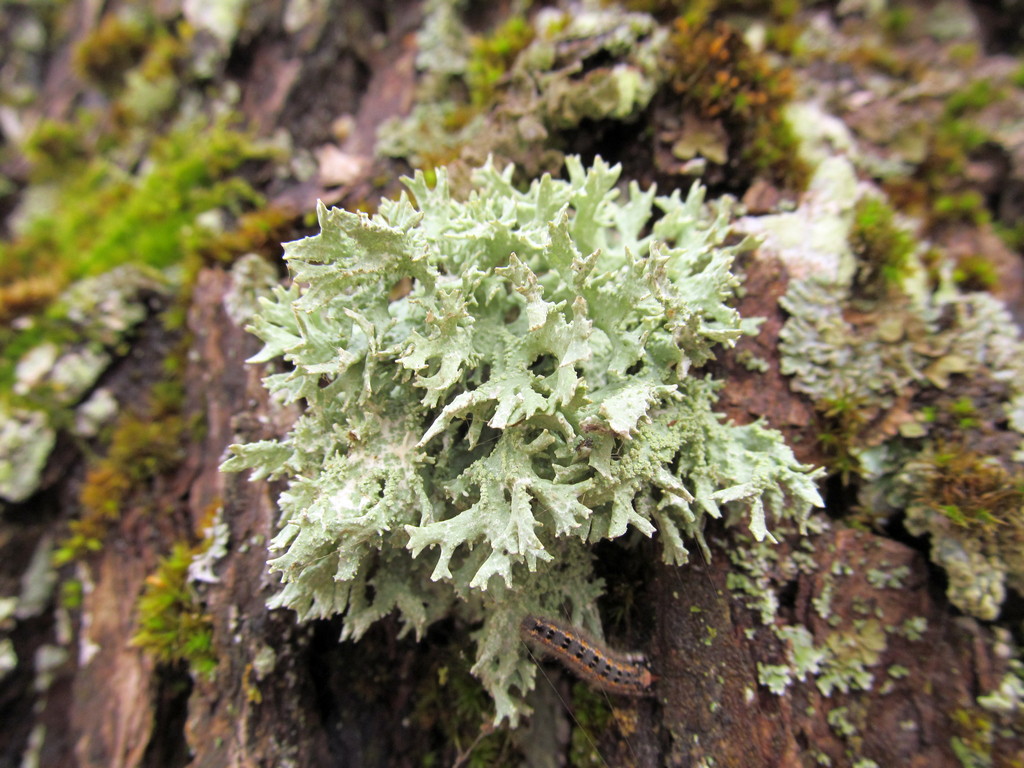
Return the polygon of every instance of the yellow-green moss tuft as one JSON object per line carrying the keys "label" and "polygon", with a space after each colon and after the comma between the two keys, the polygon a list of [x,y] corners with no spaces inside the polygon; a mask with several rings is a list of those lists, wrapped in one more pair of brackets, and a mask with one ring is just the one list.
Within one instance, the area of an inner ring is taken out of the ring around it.
{"label": "yellow-green moss tuft", "polygon": [[471,51],[466,70],[466,82],[470,92],[470,101],[476,107],[489,106],[493,100],[496,86],[515,61],[518,54],[530,44],[534,37],[533,26],[522,16],[512,16],[486,37],[476,37],[472,40]]}
{"label": "yellow-green moss tuft", "polygon": [[885,201],[875,197],[863,197],[856,204],[853,224],[850,235],[850,245],[859,262],[855,279],[856,283],[872,297],[882,298],[894,290],[898,290],[909,272],[916,242],[910,232],[896,225],[893,210]]}
{"label": "yellow-green moss tuft", "polygon": [[160,663],[187,662],[195,674],[211,678],[217,666],[217,659],[212,646],[213,630],[211,617],[204,612],[200,599],[189,583],[188,571],[194,557],[204,544],[197,548],[178,542],[161,562],[154,573],[147,577],[145,589],[137,604],[139,630],[131,641]]}
{"label": "yellow-green moss tuft", "polygon": [[81,77],[94,85],[108,91],[116,90],[123,85],[125,73],[141,62],[152,39],[152,28],[144,19],[111,14],[107,14],[95,30],[78,45],[73,56],[73,67]]}

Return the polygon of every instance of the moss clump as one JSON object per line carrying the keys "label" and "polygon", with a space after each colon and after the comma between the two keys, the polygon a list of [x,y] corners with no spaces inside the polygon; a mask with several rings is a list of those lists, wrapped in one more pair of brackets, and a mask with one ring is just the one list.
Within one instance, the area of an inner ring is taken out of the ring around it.
{"label": "moss clump", "polygon": [[13,241],[0,243],[0,287],[37,276],[40,264],[46,263],[48,275],[64,284],[80,277],[98,274],[128,262],[161,268],[181,263],[189,251],[186,246],[196,238],[196,217],[217,207],[241,212],[245,207],[262,205],[262,198],[237,173],[245,161],[268,158],[268,152],[257,145],[249,134],[233,129],[226,119],[214,123],[196,122],[175,129],[153,141],[144,170],[133,176],[103,156],[96,156],[77,173],[66,176],[49,193],[49,204],[32,212],[22,232]]}
{"label": "moss clump", "polygon": [[984,224],[992,220],[983,195],[965,180],[971,156],[991,139],[990,132],[977,123],[976,116],[979,111],[1003,96],[1001,91],[984,79],[952,94],[934,124],[921,126],[926,133],[926,155],[911,176],[890,180],[886,186],[901,209],[923,216],[931,226],[955,224]]}
{"label": "moss clump", "polygon": [[180,541],[160,563],[154,573],[147,577],[145,589],[137,604],[137,624],[139,629],[132,639],[133,644],[161,663],[187,662],[194,674],[212,678],[218,662],[212,646],[213,628],[211,617],[204,612],[199,598],[189,581],[188,572],[194,557],[204,549],[203,543],[196,548]]}
{"label": "moss clump", "polygon": [[119,519],[125,504],[133,500],[143,502],[140,494],[153,479],[176,466],[183,457],[183,443],[187,432],[185,422],[178,411],[176,399],[165,396],[153,399],[150,407],[140,414],[126,412],[122,414],[112,432],[106,456],[93,463],[79,492],[80,517],[70,523],[70,534],[54,553],[55,564],[61,565],[99,549],[112,523]]}
{"label": "moss clump", "polygon": [[512,66],[520,52],[531,43],[535,35],[534,29],[524,17],[514,16],[504,22],[488,36],[473,38],[465,76],[470,95],[470,103],[475,107],[480,108],[490,105],[493,100],[497,84]]}
{"label": "moss clump", "polygon": [[910,232],[896,225],[894,218],[896,212],[881,198],[866,196],[858,201],[854,210],[854,218],[849,239],[852,251],[858,260],[855,282],[871,297],[882,298],[894,291],[898,291],[911,270],[911,258],[916,248],[916,243]]}
{"label": "moss clump", "polygon": [[972,82],[948,96],[945,105],[945,115],[950,118],[960,118],[970,113],[979,111],[990,105],[1003,99],[1006,95],[1004,91],[996,86],[986,77]]}
{"label": "moss clump", "polygon": [[930,466],[925,468],[923,473],[929,480],[928,485],[921,489],[914,500],[915,507],[921,507],[940,512],[956,526],[979,533],[993,533],[1001,526],[1018,526],[1016,519],[1024,506],[1024,475],[1011,476],[1001,466],[977,454],[956,447],[949,449],[941,449],[931,456]]}
{"label": "moss clump", "polygon": [[291,232],[297,216],[292,210],[281,207],[270,206],[242,214],[231,228],[219,233],[195,232],[194,242],[189,243],[188,250],[201,258],[204,262],[224,264],[234,262],[237,258],[250,253],[266,255],[280,255],[280,241]]}
{"label": "moss clump", "polygon": [[80,43],[74,52],[73,65],[77,73],[87,81],[107,91],[113,91],[123,86],[126,73],[141,62],[153,37],[152,25],[144,18],[108,13],[93,32]]}
{"label": "moss clump", "polygon": [[826,459],[826,465],[830,473],[840,476],[843,485],[848,485],[853,477],[860,474],[861,468],[857,448],[862,445],[864,433],[868,429],[874,414],[866,399],[851,393],[839,393],[833,397],[828,397],[815,403],[821,422],[818,433],[818,439]]}
{"label": "moss clump", "polygon": [[82,122],[89,123],[91,118],[85,112],[75,124],[50,119],[42,120],[25,142],[23,149],[26,158],[32,165],[31,179],[36,182],[56,181],[81,167],[87,160],[93,150],[86,138]]}
{"label": "moss clump", "polygon": [[993,746],[996,739],[997,724],[991,715],[975,708],[968,709],[962,707],[955,710],[951,716],[953,734],[950,738],[950,746],[954,754],[963,766],[970,768],[981,768],[996,765],[993,761]]}
{"label": "moss clump", "polygon": [[123,130],[138,127],[156,128],[177,111],[182,91],[195,76],[189,70],[203,69],[204,63],[191,67],[189,61],[195,55],[191,45],[194,31],[189,24],[160,18],[152,10],[145,10],[106,15],[97,28],[75,49],[74,68],[86,82],[102,91],[109,100],[109,108],[103,122]]}
{"label": "moss clump", "polygon": [[16,278],[5,284],[0,284],[0,324],[5,324],[21,315],[34,314],[50,304],[59,293],[63,285],[62,281],[56,276],[47,274]]}
{"label": "moss clump", "polygon": [[569,765],[578,768],[605,765],[605,760],[595,742],[613,726],[613,713],[608,697],[577,681],[572,687],[572,715],[575,724],[570,739]]}
{"label": "moss clump", "polygon": [[[113,360],[125,354],[136,327],[150,314],[153,302],[173,285],[164,275],[173,275],[175,286],[187,286],[205,259],[227,260],[242,251],[269,250],[286,228],[287,215],[279,210],[243,217],[264,200],[240,174],[243,163],[269,158],[272,154],[224,118],[212,124],[198,120],[156,137],[145,151],[114,153],[104,137],[92,158],[80,159],[75,171],[31,186],[25,195],[21,212],[23,225],[12,240],[0,243],[0,411],[8,427],[0,436],[0,496],[9,501],[23,501],[37,488],[57,431],[73,427],[75,409]],[[87,551],[97,539],[94,523],[105,515],[86,499],[87,515],[83,518],[79,551]],[[106,504],[118,505],[121,472],[101,471],[87,484],[108,490]],[[37,152],[54,142],[71,142],[68,131],[58,126],[33,145]],[[239,227],[226,233],[206,222],[241,215]],[[37,432],[44,426],[46,440]]]}
{"label": "moss clump", "polygon": [[482,685],[467,670],[461,644],[452,642],[433,658],[431,672],[421,676],[411,720],[419,730],[438,734],[441,738],[438,747],[423,757],[424,765],[463,765],[469,768],[485,768],[489,766],[516,764],[519,756],[512,742],[510,730],[492,726],[493,703]]}
{"label": "moss clump", "polygon": [[[696,121],[688,127],[685,123],[671,151],[680,160],[699,154],[715,165],[728,168],[728,174],[719,174],[730,183],[742,185],[761,175],[782,186],[793,189],[803,188],[808,170],[798,156],[796,137],[782,115],[783,108],[791,99],[793,87],[789,71],[773,65],[765,55],[754,53],[738,31],[724,22],[697,26],[684,17],[676,20],[666,56],[666,66],[671,74],[670,85],[672,102],[682,115],[688,115]],[[721,141],[699,142],[704,146],[691,148],[694,135],[701,132],[711,135],[721,134]]]}
{"label": "moss clump", "polygon": [[991,289],[997,284],[999,277],[997,270],[991,261],[982,255],[977,254],[959,258],[952,274],[953,279],[957,286],[966,291],[986,291]]}

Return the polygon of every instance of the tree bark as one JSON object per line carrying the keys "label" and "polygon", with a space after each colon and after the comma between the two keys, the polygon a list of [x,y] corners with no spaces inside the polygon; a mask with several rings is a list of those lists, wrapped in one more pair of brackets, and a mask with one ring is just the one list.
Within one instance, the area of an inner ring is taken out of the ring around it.
{"label": "tree bark", "polygon": [[[454,651],[467,627],[434,626],[421,643],[397,638],[397,622],[383,621],[358,643],[340,642],[340,619],[298,625],[292,613],[265,607],[277,584],[266,566],[282,485],[218,471],[228,445],[281,436],[296,414],[272,406],[260,381],[267,368],[245,362],[260,346],[224,309],[233,284],[230,268],[207,264],[194,279],[182,332],[167,332],[156,313],[173,299],[163,296],[101,381],[124,406],[164,376],[159,364],[176,343],[187,344],[185,420],[203,427],[191,434],[182,462],[156,479],[145,505],[128,506],[110,527],[101,550],[59,571],[38,568],[75,517],[89,458],[69,433],[61,433],[38,493],[6,508],[0,521],[0,595],[18,597],[20,610],[0,620],[18,663],[0,685],[0,768],[19,766],[410,766],[423,764],[424,754],[460,766],[473,744],[445,742],[436,714],[423,714],[424,693],[452,663],[471,663]],[[953,740],[976,737],[977,695],[996,689],[1010,665],[1005,631],[958,613],[944,597],[943,578],[920,541],[857,530],[823,514],[821,531],[782,537],[762,577],[781,598],[778,620],[805,627],[817,646],[831,643],[875,678],[865,690],[834,689],[827,697],[811,677],[773,694],[761,681],[761,666],[783,664],[788,649],[729,577],[744,568],[730,559],[737,533],[722,526],[709,532],[712,560],[679,568],[662,565],[656,543],[602,550],[611,563],[639,557],[635,582],[620,581],[609,599],[631,607],[622,639],[647,655],[657,679],[650,699],[608,700],[612,724],[593,733],[569,711],[566,674],[545,664],[537,717],[513,740],[535,765],[565,765],[570,730],[584,730],[606,766],[850,766],[868,755],[879,765],[959,766]],[[297,156],[332,142],[331,121],[344,112],[353,118],[337,149],[363,164],[344,185],[260,179],[271,201],[300,215],[313,210],[317,199],[354,206],[393,186],[374,180],[397,166],[373,158],[376,129],[385,119],[407,113],[413,101],[419,3],[334,3],[316,10],[325,24],[285,32],[283,4],[256,4],[216,82],[237,84],[244,119],[265,137],[288,125]],[[137,600],[173,542],[197,539],[217,507],[227,528],[227,553],[215,566],[216,581],[193,585],[212,623],[213,675],[196,675],[185,663],[157,663],[131,641],[138,631]],[[729,355],[711,368],[728,383],[719,402],[722,413],[742,423],[763,417],[784,433],[802,461],[823,460],[815,441],[814,407],[780,375],[776,343],[784,315],[777,302],[788,284],[785,267],[762,253],[747,261],[743,315],[767,317],[761,335],[740,345],[769,363],[767,372],[755,375]],[[70,31],[46,63],[37,113],[67,119],[83,91],[70,66],[74,47],[91,24],[88,2],[62,7]],[[82,581],[82,604],[65,608],[54,589],[32,609],[24,608],[35,578]],[[1019,735],[993,731],[989,743],[992,766],[1024,759]],[[878,588],[868,574],[906,569],[899,588]],[[19,179],[22,161],[4,157],[4,173]],[[536,755],[530,740],[555,746],[557,754]],[[831,497],[827,514],[836,519],[846,510]],[[828,596],[829,619],[817,606]],[[479,736],[490,733],[481,714]],[[901,629],[919,621],[921,632]]]}

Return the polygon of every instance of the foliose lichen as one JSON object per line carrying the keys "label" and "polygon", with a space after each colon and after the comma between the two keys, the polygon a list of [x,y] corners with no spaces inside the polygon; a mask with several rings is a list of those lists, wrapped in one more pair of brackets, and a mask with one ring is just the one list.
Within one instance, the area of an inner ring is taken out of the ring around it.
{"label": "foliose lichen", "polygon": [[[948,262],[935,285],[928,284],[920,260],[914,255],[901,259],[901,273],[893,272],[886,291],[858,289],[857,269],[794,280],[780,303],[791,315],[780,333],[781,371],[792,376],[791,388],[811,396],[826,427],[821,443],[835,455],[831,467],[843,475],[858,474],[860,505],[873,523],[905,513],[904,524],[915,535],[930,535],[931,559],[943,567],[950,579],[948,594],[953,605],[982,619],[995,619],[1004,601],[1006,586],[1018,585],[1021,566],[1018,481],[1013,479],[1014,461],[1020,461],[1022,422],[1015,416],[1024,398],[1024,343],[1006,306],[988,293],[962,291],[955,286]],[[961,471],[950,473],[944,467],[975,444],[990,456],[987,468],[980,459],[955,461]],[[1000,503],[979,502],[981,490]]]}
{"label": "foliose lichen", "polygon": [[511,160],[528,174],[556,170],[562,163],[558,134],[577,128],[585,121],[632,121],[646,108],[665,78],[665,68],[658,59],[669,35],[649,15],[578,5],[562,10],[546,7],[529,20],[515,17],[486,38],[473,38],[460,16],[463,3],[441,0],[427,4],[425,22],[417,38],[420,50],[416,62],[421,71],[414,110],[407,117],[384,122],[378,133],[377,154],[405,158],[417,167],[426,168],[461,160],[475,167],[492,155]]}
{"label": "foliose lichen", "polygon": [[957,608],[985,620],[996,619],[1005,600],[1007,586],[1024,593],[1024,474],[1010,475],[995,460],[960,449],[941,451],[932,450],[906,462],[895,481],[895,488],[910,499],[906,509],[905,525],[910,534],[930,536],[932,560],[943,567],[949,580],[947,595]]}
{"label": "foliose lichen", "polygon": [[154,271],[124,265],[99,276],[82,280],[66,289],[47,316],[24,323],[9,345],[0,344],[0,507],[6,502],[20,503],[39,490],[45,466],[56,441],[64,410],[77,405],[96,383],[134,331],[151,310],[147,302],[166,293],[169,283]]}
{"label": "foliose lichen", "polygon": [[282,574],[283,586],[269,604],[294,609],[301,620],[344,614],[344,638],[359,638],[374,621],[396,610],[405,630],[421,635],[432,622],[451,614],[475,628],[475,673],[495,700],[497,721],[527,712],[522,696],[533,687],[535,668],[518,639],[517,627],[524,614],[564,615],[600,636],[592,544],[634,532],[659,537],[665,562],[686,564],[691,541],[706,549],[702,531],[708,516],[745,524],[756,541],[770,540],[769,526],[784,520],[800,529],[812,506],[821,504],[813,472],[797,462],[779,434],[762,424],[730,425],[713,411],[717,384],[696,369],[755,327],[727,304],[739,280],[729,269],[742,245],[727,245],[728,206],[705,208],[700,186],[662,198],[631,183],[623,201],[616,186],[620,172],[598,159],[590,170],[570,156],[567,181],[544,176],[522,192],[512,185],[513,168],[487,164],[473,173],[473,190],[464,201],[453,198],[444,168],[431,188],[422,173],[405,180],[410,195],[382,202],[377,216],[319,207],[320,234],[284,246],[294,281],[267,300],[249,328],[266,344],[251,362],[287,364],[263,380],[277,402],[303,404],[302,414],[284,438],[233,446],[224,470],[254,469],[253,478],[287,479],[271,568]]}

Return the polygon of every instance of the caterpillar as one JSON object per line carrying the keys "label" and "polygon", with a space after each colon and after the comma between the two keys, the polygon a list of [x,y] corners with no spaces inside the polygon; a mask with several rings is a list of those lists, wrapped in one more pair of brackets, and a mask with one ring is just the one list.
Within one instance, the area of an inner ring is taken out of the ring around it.
{"label": "caterpillar", "polygon": [[652,695],[650,690],[655,678],[647,667],[646,660],[642,654],[622,653],[611,651],[579,630],[549,619],[528,615],[520,623],[520,634],[524,641],[540,648],[574,674],[595,688],[619,695],[638,697]]}

